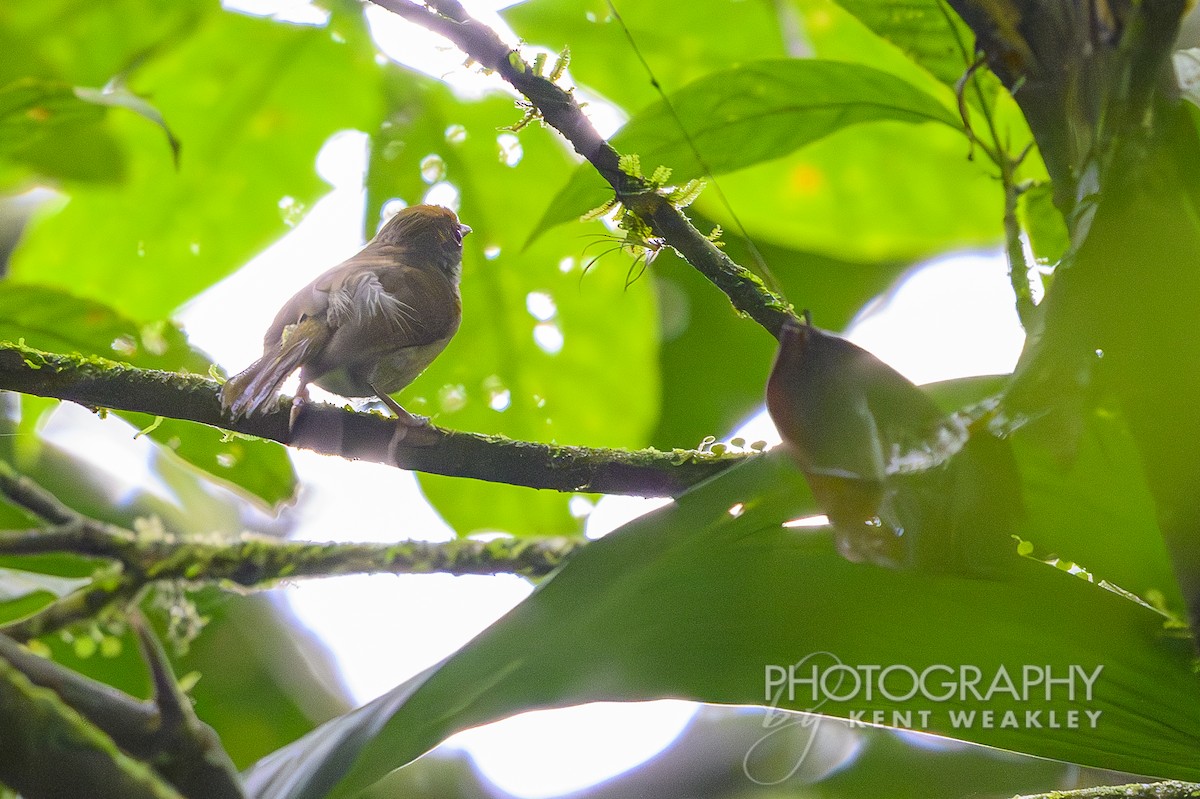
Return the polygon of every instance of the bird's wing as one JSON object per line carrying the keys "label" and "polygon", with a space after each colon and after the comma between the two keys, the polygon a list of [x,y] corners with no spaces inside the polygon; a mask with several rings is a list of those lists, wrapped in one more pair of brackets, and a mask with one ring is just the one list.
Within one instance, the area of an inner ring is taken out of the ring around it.
{"label": "bird's wing", "polygon": [[336,290],[329,292],[328,318],[335,335],[330,347],[336,349],[343,341],[359,343],[358,352],[393,349],[399,346],[423,346],[449,337],[456,331],[460,318],[460,303],[456,285],[444,274],[439,271],[402,265],[392,265],[385,268],[365,268],[344,276]]}

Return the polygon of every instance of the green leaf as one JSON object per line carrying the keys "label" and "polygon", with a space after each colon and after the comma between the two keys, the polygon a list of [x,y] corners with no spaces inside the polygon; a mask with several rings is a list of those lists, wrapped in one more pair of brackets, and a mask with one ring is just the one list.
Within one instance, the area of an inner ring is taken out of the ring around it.
{"label": "green leaf", "polygon": [[973,59],[974,34],[944,0],[890,0],[886,3],[875,0],[837,0],[838,4],[851,13],[868,28],[900,49],[912,60],[923,67],[945,84],[953,86],[966,71]]}
{"label": "green leaf", "polygon": [[[1133,443],[1127,456],[1144,475],[1194,630],[1200,616],[1200,540],[1194,487],[1200,479],[1200,469],[1184,443],[1200,436],[1200,422],[1192,400],[1200,391],[1200,350],[1190,316],[1166,310],[1192,307],[1200,302],[1200,274],[1190,266],[1200,259],[1200,200],[1196,193],[1195,164],[1200,141],[1185,119],[1185,104],[1163,108],[1162,129],[1173,133],[1134,156],[1122,151],[1108,174],[1103,174],[1093,212],[1074,225],[1069,269],[1059,270],[1040,310],[1040,328],[1021,359],[1005,402],[1011,412],[1037,420],[1041,444],[1055,459],[1070,464],[1081,447],[1081,431],[1096,417],[1114,416],[1127,423]],[[1086,566],[1084,557],[1071,558]]]}
{"label": "green leaf", "polygon": [[126,83],[139,96],[150,97],[183,144],[185,155],[177,171],[153,128],[131,115],[112,115],[109,125],[137,156],[130,161],[129,180],[119,188],[74,190],[65,209],[32,223],[12,260],[11,275],[26,281],[56,284],[80,295],[103,301],[136,318],[164,318],[182,303],[241,265],[287,229],[287,216],[311,204],[325,189],[314,168],[317,151],[330,136],[343,129],[371,129],[379,120],[378,67],[369,49],[349,47],[339,30],[291,25],[224,12],[206,16],[178,46],[153,52]]}
{"label": "green leaf", "polygon": [[69,84],[25,78],[0,87],[0,160],[21,165],[39,174],[61,179],[91,181],[116,181],[125,174],[125,157],[102,124],[105,116],[103,109],[82,99]]}
{"label": "green leaf", "polygon": [[[1184,779],[1200,778],[1193,754],[1200,743],[1200,688],[1191,669],[1191,644],[1162,637],[1163,617],[1135,601],[1015,554],[1011,576],[1003,580],[973,580],[852,564],[835,554],[828,532],[781,527],[781,522],[814,512],[810,493],[785,453],[776,451],[733,468],[663,508],[581,551],[527,600],[453,656],[379,699],[332,722],[258,763],[246,776],[258,799],[345,796],[418,756],[453,732],[522,711],[599,700],[637,700],[672,696],[733,705],[775,703],[782,708],[811,711],[816,704],[803,696],[769,696],[764,684],[767,666],[786,667],[823,651],[852,666],[874,664],[907,666],[918,671],[937,664],[978,667],[985,675],[1026,663],[1053,667],[1060,676],[1072,665],[1103,669],[1090,700],[1068,699],[1064,692],[1026,703],[1002,693],[977,703],[969,695],[938,703],[858,695],[853,705],[825,702],[820,712],[845,717],[852,711],[930,710],[929,731],[978,743],[1103,768]],[[1043,725],[953,727],[947,711],[1024,711],[1041,709]],[[1095,729],[1045,727],[1047,713],[1086,710],[1103,713]]]}
{"label": "green leaf", "polygon": [[[544,186],[571,164],[554,134],[534,126],[516,135],[496,131],[519,117],[510,100],[496,97],[475,103],[460,103],[449,90],[410,73],[397,72],[390,86],[394,112],[373,140],[368,180],[368,220],[375,220],[382,205],[396,196],[411,204],[422,201],[435,184],[441,192],[453,186],[461,198],[460,217],[474,229],[464,242],[463,325],[444,353],[399,399],[414,413],[433,414],[439,425],[526,440],[600,446],[637,447],[645,445],[658,413],[657,335],[651,282],[643,280],[626,289],[627,263],[623,257],[604,261],[582,274],[587,242],[571,231],[558,231],[522,252],[527,226],[544,203]],[[482,530],[501,530],[520,535],[578,532],[582,522],[568,511],[570,495],[421,474],[425,494],[460,535]]]}
{"label": "green leaf", "polygon": [[[144,368],[206,375],[210,362],[203,353],[190,347],[182,331],[169,322],[140,326],[106,305],[47,287],[0,282],[0,339],[23,341],[30,346],[54,352],[79,353],[123,361]],[[209,477],[237,487],[271,506],[290,500],[296,491],[296,478],[284,446],[264,440],[224,439],[223,432],[204,425],[178,420],[166,420],[145,434],[166,450],[203,471]],[[146,430],[155,419],[149,415],[123,411],[116,414],[139,430]]]}
{"label": "green leaf", "polygon": [[139,115],[160,127],[166,137],[173,154],[175,163],[178,168],[181,144],[167,124],[161,113],[147,100],[134,94],[123,88],[94,89],[81,87],[76,87],[73,94],[85,102],[100,106],[109,107],[125,108]]}
{"label": "green leaf", "polygon": [[[674,113],[661,101],[635,115],[611,140],[618,152],[638,155],[648,170],[663,164],[673,169],[672,179],[679,183],[709,174],[719,175],[784,156],[843,129],[865,122],[888,120],[910,123],[937,122],[957,130],[961,124],[956,114],[932,96],[901,78],[865,65],[826,61],[798,60],[762,60],[707,75],[670,96]],[[556,225],[574,219],[603,202],[610,191],[589,165],[581,165],[565,188],[553,200],[535,231],[535,236]],[[693,145],[704,161],[697,160]]]}
{"label": "green leaf", "polygon": [[0,620],[6,623],[27,617],[38,611],[55,599],[63,597],[87,585],[92,581],[88,578],[66,578],[29,571],[0,568]]}
{"label": "green leaf", "polygon": [[44,0],[36,3],[5,3],[0,9],[0,51],[7,55],[0,63],[0,85],[25,76],[59,81],[74,85],[102,86],[119,74],[133,69],[157,50],[172,45],[201,26],[203,17],[220,14],[218,7],[203,0],[111,0],[102,4],[86,0]]}
{"label": "green leaf", "polygon": [[70,578],[24,570],[12,569],[0,567],[0,603],[8,603],[38,593],[50,594],[52,598],[62,598],[91,582],[88,578]]}
{"label": "green leaf", "polygon": [[[622,21],[648,61],[655,80],[669,92],[712,72],[751,60],[796,55],[806,47],[803,40],[782,32],[777,11],[767,4],[749,4],[735,0],[694,0],[684,3],[618,3]],[[501,14],[523,40],[559,52],[568,45],[574,53],[603,53],[603,57],[576,58],[569,67],[572,79],[626,110],[639,109],[660,99],[646,70],[605,0],[533,0],[505,8]],[[665,47],[664,31],[670,31],[669,47]],[[730,18],[736,18],[736,25],[727,24]]]}
{"label": "green leaf", "polygon": [[[763,164],[720,178],[721,188],[753,240],[838,259],[861,262],[914,261],[961,248],[995,246],[1002,238],[1003,193],[983,158],[968,159],[968,146],[959,132],[940,126],[879,122],[842,131],[778,161]],[[696,206],[727,229],[737,230],[723,205],[706,194]],[[796,304],[811,307],[820,320],[820,304],[804,295],[788,295]]]}
{"label": "green leaf", "polygon": [[1033,252],[1038,263],[1046,265],[1056,265],[1066,253],[1070,244],[1068,231],[1062,215],[1053,203],[1053,187],[1047,183],[1030,189],[1021,195],[1018,208],[1022,229],[1027,233]]}

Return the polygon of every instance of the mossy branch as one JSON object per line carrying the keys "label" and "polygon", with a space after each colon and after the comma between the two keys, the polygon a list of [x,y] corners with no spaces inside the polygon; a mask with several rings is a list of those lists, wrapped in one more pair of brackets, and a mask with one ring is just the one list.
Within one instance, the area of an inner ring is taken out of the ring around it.
{"label": "mossy branch", "polygon": [[139,616],[132,619],[155,681],[155,701],[141,701],[30,652],[11,638],[0,634],[0,724],[6,732],[4,754],[0,756],[0,780],[31,798],[64,796],[143,797],[150,799],[244,799],[237,771],[214,731],[196,717],[189,700],[180,691],[160,646]]}
{"label": "mossy branch", "polygon": [[768,288],[754,273],[733,261],[664,197],[620,168],[620,155],[592,126],[572,94],[535,70],[518,53],[503,42],[491,28],[469,16],[457,0],[431,0],[430,7],[407,0],[371,0],[376,4],[449,40],[472,59],[499,74],[527,98],[545,122],[560,132],[612,187],[619,201],[643,218],[660,237],[729,297],[734,307],[763,326],[777,338],[786,320],[795,318],[788,301]]}
{"label": "mossy branch", "polygon": [[289,429],[290,403],[282,399],[269,413],[233,421],[222,410],[217,395],[218,383],[206,377],[143,369],[94,357],[48,353],[8,342],[0,342],[0,389],[71,401],[90,407],[139,412],[200,423],[348,459],[373,461],[411,470],[545,489],[645,496],[674,496],[752,454],[716,454],[695,450],[630,450],[550,445],[443,429],[432,425],[411,429],[403,440],[396,442],[397,424],[393,418],[316,403],[307,405],[293,429]]}
{"label": "mossy branch", "polygon": [[1097,787],[1070,791],[1057,791],[1041,794],[1017,797],[1014,799],[1191,799],[1200,795],[1200,784],[1171,781],[1164,782]]}
{"label": "mossy branch", "polygon": [[0,632],[17,641],[27,641],[101,613],[116,604],[131,602],[147,586],[157,582],[217,583],[247,588],[267,587],[285,579],[367,573],[420,574],[428,573],[473,574],[514,573],[530,577],[546,576],[586,540],[566,537],[506,538],[487,541],[457,539],[445,542],[404,541],[390,544],[347,544],[296,542],[255,535],[206,539],[162,533],[139,533],[76,513],[42,488],[0,460],[0,494],[49,523],[46,528],[0,532],[0,555],[13,556],[60,552],[110,559],[115,566],[97,573],[89,585],[54,602],[32,617],[0,626]]}

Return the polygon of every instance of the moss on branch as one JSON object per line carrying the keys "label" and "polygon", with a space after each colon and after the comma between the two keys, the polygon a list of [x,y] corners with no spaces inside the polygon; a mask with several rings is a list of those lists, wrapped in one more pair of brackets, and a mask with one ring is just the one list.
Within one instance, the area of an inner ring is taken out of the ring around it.
{"label": "moss on branch", "polygon": [[403,440],[393,444],[398,424],[392,418],[317,403],[306,405],[294,428],[289,429],[290,402],[282,400],[266,414],[232,421],[222,410],[217,395],[217,383],[208,377],[142,369],[92,356],[52,354],[9,342],[0,342],[0,389],[71,401],[95,409],[108,408],[192,421],[348,459],[373,461],[411,470],[545,489],[647,496],[673,496],[751,455],[734,453],[718,455],[698,450],[630,450],[553,445],[444,429],[433,426],[412,429]]}

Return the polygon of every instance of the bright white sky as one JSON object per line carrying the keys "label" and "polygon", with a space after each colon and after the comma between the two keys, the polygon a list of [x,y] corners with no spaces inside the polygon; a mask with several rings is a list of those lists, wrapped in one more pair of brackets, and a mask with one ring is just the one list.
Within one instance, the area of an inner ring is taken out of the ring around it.
{"label": "bright white sky", "polygon": [[[379,695],[454,651],[529,594],[530,586],[518,577],[353,576],[305,582],[277,592],[303,623],[331,649],[353,701],[360,703]],[[850,337],[917,382],[1012,370],[1022,341],[1003,260],[997,252],[946,258],[925,267],[875,303],[851,329]],[[180,314],[191,340],[233,373],[260,355],[261,336],[281,304],[312,277],[358,250],[363,207],[364,135],[353,132],[336,135],[323,149],[317,168],[333,188],[282,241],[187,306]],[[466,748],[485,776],[508,793],[523,797],[550,797],[580,789],[639,764],[669,744],[690,720],[695,707],[681,701],[595,706],[527,714],[458,735],[446,745]],[[392,541],[404,537],[446,541],[453,533],[420,495],[413,475],[378,465],[349,462],[295,450],[291,455],[304,486],[304,510],[297,538],[321,541]],[[112,416],[105,420],[65,404],[45,430],[55,443],[91,455],[125,479],[130,489],[157,483],[148,466],[149,441],[130,442],[130,430]],[[462,76],[462,58],[400,20],[369,10],[387,53],[438,76]],[[589,516],[588,535],[596,537],[660,503],[626,498],[604,498]],[[283,7],[290,19],[312,13],[303,0],[242,0],[237,4],[263,14]],[[778,441],[764,413],[728,435]],[[620,116],[592,99],[601,127],[610,133]],[[492,9],[468,2],[468,9],[497,25],[502,25]],[[649,290],[649,284],[639,283],[632,290]]]}

